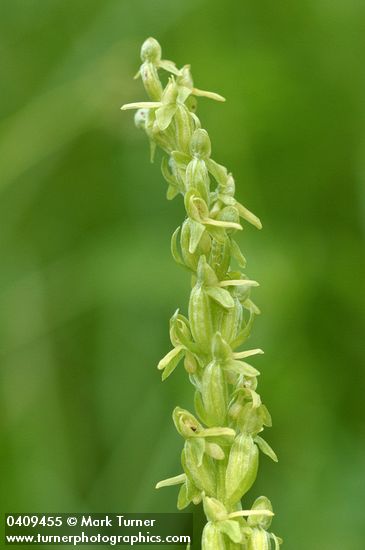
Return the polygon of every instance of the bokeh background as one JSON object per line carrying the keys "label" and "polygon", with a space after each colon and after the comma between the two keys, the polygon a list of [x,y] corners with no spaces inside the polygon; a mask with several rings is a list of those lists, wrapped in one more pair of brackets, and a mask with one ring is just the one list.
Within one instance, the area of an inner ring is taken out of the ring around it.
{"label": "bokeh background", "polygon": [[258,480],[246,499],[248,506],[260,493],[271,497],[277,514],[272,529],[284,537],[287,550],[360,550],[364,548],[365,450],[364,415],[364,253],[365,107],[364,92],[365,4],[360,0],[248,1],[188,0],[0,0],[0,90],[0,207],[1,511],[174,511],[177,488],[154,491],[154,482],[179,472],[180,440],[171,422],[173,406],[191,407],[192,391],[181,367],[162,385],[155,367],[161,356],[169,350],[168,319],[177,307],[186,310],[189,283],[185,272],[173,263],[169,251],[170,235],[183,218],[182,200],[167,202],[158,162],[151,166],[145,136],[134,128],[132,114],[119,112],[124,102],[146,99],[140,82],[132,79],[139,65],[139,45],[150,34],[161,40],[165,57],[181,65],[191,62],[196,86],[221,93],[229,99],[225,105],[201,99],[198,112],[213,141],[213,157],[234,172],[239,199],[263,219],[262,233],[248,226],[239,239],[248,258],[248,274],[262,283],[254,296],[263,313],[256,324],[251,343],[263,347],[261,391],[275,422],[265,436],[281,457],[277,466],[263,456]]}

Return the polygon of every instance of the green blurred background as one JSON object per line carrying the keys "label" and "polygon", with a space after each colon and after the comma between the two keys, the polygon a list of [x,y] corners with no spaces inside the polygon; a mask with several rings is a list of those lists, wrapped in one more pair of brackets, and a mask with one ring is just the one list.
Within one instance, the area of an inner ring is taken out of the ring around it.
{"label": "green blurred background", "polygon": [[176,404],[190,408],[193,394],[181,367],[162,386],[155,364],[169,348],[168,319],[178,306],[186,311],[189,283],[185,272],[173,263],[169,251],[170,234],[184,217],[181,199],[168,203],[158,161],[151,167],[145,135],[134,128],[132,113],[120,113],[122,103],[146,99],[140,82],[132,79],[139,65],[139,44],[151,34],[161,42],[165,56],[181,65],[191,63],[197,86],[224,94],[227,104],[199,101],[199,114],[212,139],[214,159],[228,166],[235,175],[239,199],[263,219],[263,232],[247,227],[239,239],[249,260],[247,273],[262,283],[254,297],[264,313],[257,321],[250,345],[263,347],[261,391],[275,421],[266,438],[281,457],[277,466],[263,456],[258,480],[246,498],[247,506],[261,493],[271,497],[277,514],[272,529],[284,537],[287,550],[360,550],[364,548],[365,451],[364,412],[364,259],[365,99],[364,91],[365,5],[361,0],[249,1],[191,0],[0,0],[0,22],[0,213],[1,511],[175,511],[176,488],[154,491],[155,481],[178,473],[181,442],[172,425],[171,411]]}

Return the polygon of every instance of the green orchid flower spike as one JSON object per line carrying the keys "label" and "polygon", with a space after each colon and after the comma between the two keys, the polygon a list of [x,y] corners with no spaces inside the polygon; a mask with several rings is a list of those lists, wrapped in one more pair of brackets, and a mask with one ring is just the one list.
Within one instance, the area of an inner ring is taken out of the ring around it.
{"label": "green orchid flower spike", "polygon": [[[173,412],[173,421],[183,444],[181,459],[182,473],[157,483],[156,488],[179,485],[177,507],[182,510],[191,503],[198,505],[202,503],[207,520],[202,536],[202,550],[278,550],[282,541],[269,530],[273,514],[271,502],[265,497],[258,497],[249,509],[242,509],[242,499],[253,485],[258,471],[260,451],[276,462],[276,454],[261,434],[265,427],[271,427],[271,417],[257,390],[260,371],[245,360],[263,353],[262,349],[242,349],[248,339],[255,318],[260,312],[251,298],[251,290],[259,285],[242,273],[246,261],[236,240],[237,233],[242,230],[241,220],[261,229],[260,219],[235,199],[235,182],[231,173],[211,158],[211,142],[196,113],[198,96],[225,102],[219,94],[194,87],[189,64],[178,69],[174,63],[162,59],[161,47],[155,39],[149,37],[141,47],[142,64],[136,76],[141,78],[150,100],[123,105],[122,110],[136,109],[135,124],[145,131],[150,142],[152,160],[158,146],[163,152],[161,171],[168,185],[166,197],[170,200],[179,195],[183,197],[187,217],[172,235],[171,250],[174,260],[191,274],[191,288],[187,318],[177,310],[170,320],[170,338],[172,347],[157,365],[165,381],[182,362],[194,390],[194,414],[177,406]],[[159,70],[169,73],[166,86],[161,85]]]}

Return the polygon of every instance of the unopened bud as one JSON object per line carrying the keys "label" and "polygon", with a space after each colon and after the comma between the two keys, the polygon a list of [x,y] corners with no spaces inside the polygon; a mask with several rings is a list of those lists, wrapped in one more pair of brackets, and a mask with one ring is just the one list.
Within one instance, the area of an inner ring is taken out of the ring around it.
{"label": "unopened bud", "polygon": [[141,59],[143,62],[148,61],[156,64],[160,61],[161,57],[161,47],[157,40],[152,37],[148,37],[142,45],[141,50]]}
{"label": "unopened bud", "polygon": [[211,144],[209,136],[206,130],[202,129],[197,129],[193,134],[191,141],[191,152],[193,156],[204,159],[209,159],[211,152]]}

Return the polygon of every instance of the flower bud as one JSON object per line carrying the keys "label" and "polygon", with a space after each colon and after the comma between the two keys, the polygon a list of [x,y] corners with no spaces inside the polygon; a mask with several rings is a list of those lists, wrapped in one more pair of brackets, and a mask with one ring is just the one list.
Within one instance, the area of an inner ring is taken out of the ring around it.
{"label": "flower bud", "polygon": [[186,189],[194,188],[198,190],[201,196],[208,206],[210,198],[209,195],[209,188],[210,184],[208,172],[205,164],[203,160],[194,157],[188,165],[186,171]]}
{"label": "flower bud", "polygon": [[191,154],[197,158],[206,159],[210,158],[211,150],[211,144],[209,136],[206,130],[198,128],[193,134],[191,141]]}
{"label": "flower bud", "polygon": [[146,119],[148,111],[148,109],[138,109],[135,114],[134,119],[135,126],[139,129],[145,129],[146,125]]}
{"label": "flower bud", "polygon": [[232,351],[230,347],[218,331],[214,336],[212,344],[212,352],[213,358],[217,361],[222,363],[232,357]]}
{"label": "flower bud", "polygon": [[182,315],[177,312],[180,310],[177,310],[170,320],[170,338],[173,345],[176,346],[182,345],[186,347],[189,347],[192,337],[190,329],[188,320]]}
{"label": "flower bud", "polygon": [[210,522],[205,525],[202,536],[202,550],[226,550],[226,546],[224,538],[222,534],[219,530],[217,524]]}
{"label": "flower bud", "polygon": [[185,105],[179,105],[176,111],[175,116],[175,136],[178,149],[186,154],[190,154],[190,143],[193,130],[193,126],[191,116],[188,109]]}
{"label": "flower bud", "polygon": [[[267,515],[253,515],[248,517],[248,524],[252,527],[261,527],[264,529],[268,529],[270,526],[272,521],[272,517]],[[259,496],[255,501],[252,507],[252,510],[268,510],[272,512],[272,506],[270,500],[264,496]]]}
{"label": "flower bud", "polygon": [[196,284],[191,292],[189,303],[189,317],[191,329],[194,339],[202,348],[206,353],[210,353],[211,341],[214,331],[211,305],[209,297],[205,291],[201,284]]}
{"label": "flower bud", "polygon": [[255,480],[258,467],[258,448],[254,443],[252,437],[244,434],[237,436],[231,448],[226,473],[226,499],[231,506],[240,501],[242,497],[251,487]]}
{"label": "flower bud", "polygon": [[203,500],[203,505],[205,514],[208,520],[213,522],[222,520],[227,519],[228,513],[223,503],[215,498],[209,497],[205,497]]}
{"label": "flower bud", "polygon": [[148,61],[152,63],[156,64],[160,61],[161,57],[161,47],[157,40],[152,37],[150,37],[143,42],[141,49],[141,58],[142,62]]}
{"label": "flower bud", "polygon": [[187,476],[191,477],[194,484],[200,491],[204,491],[209,496],[214,496],[216,490],[215,471],[215,467],[212,459],[204,454],[202,457],[196,452],[197,450],[194,439],[187,439],[184,448],[182,455],[182,465]]}
{"label": "flower bud", "polygon": [[178,85],[183,87],[192,88],[193,86],[193,81],[190,69],[190,65],[186,65],[181,69],[180,74],[177,79]]}
{"label": "flower bud", "polygon": [[142,81],[146,91],[150,98],[154,101],[160,101],[162,97],[163,93],[163,89],[156,69],[154,65],[149,62],[145,62],[141,67],[141,73]]}
{"label": "flower bud", "polygon": [[248,550],[270,550],[270,541],[268,533],[264,530],[260,528],[254,528],[250,537],[248,545]]}
{"label": "flower bud", "polygon": [[195,357],[192,353],[187,350],[185,352],[184,367],[188,374],[193,374],[197,371],[198,365],[197,361]]}
{"label": "flower bud", "polygon": [[233,308],[224,311],[221,319],[220,330],[222,336],[229,344],[233,341],[239,332],[242,324],[243,314],[243,309],[241,304],[239,300],[234,296],[234,304]]}
{"label": "flower bud", "polygon": [[222,426],[225,424],[228,399],[227,385],[222,367],[218,362],[213,361],[208,365],[206,366],[203,372],[201,387],[202,397],[206,413],[206,417],[208,422],[208,426]]}
{"label": "flower bud", "polygon": [[267,416],[267,410],[265,406],[261,405],[255,408],[251,402],[250,403],[246,403],[241,412],[238,419],[238,424],[241,430],[245,433],[254,436],[261,432],[264,425],[270,424],[270,420]]}
{"label": "flower bud", "polygon": [[225,278],[228,270],[231,258],[230,249],[230,244],[227,236],[223,245],[215,240],[212,241],[212,245],[210,254],[209,259],[209,264],[210,264],[220,280]]}

